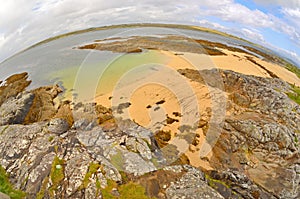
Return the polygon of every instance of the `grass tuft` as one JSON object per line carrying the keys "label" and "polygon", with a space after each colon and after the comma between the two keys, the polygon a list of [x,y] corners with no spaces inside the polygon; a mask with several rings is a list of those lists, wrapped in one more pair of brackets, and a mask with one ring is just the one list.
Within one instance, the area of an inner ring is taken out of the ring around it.
{"label": "grass tuft", "polygon": [[[90,182],[90,178],[91,178],[93,174],[96,174],[98,170],[98,169],[102,166],[98,163],[91,162],[88,168],[88,172],[87,172],[79,189],[82,189],[87,188]],[[98,184],[100,183],[99,181]]]}
{"label": "grass tuft", "polygon": [[[115,182],[111,180],[108,180],[107,183],[108,184],[106,188],[104,189],[102,189],[102,193],[103,199],[154,199],[147,196],[146,197],[146,192],[144,187],[138,184],[131,181],[125,184],[118,186],[119,185]],[[117,190],[119,194],[118,196],[117,196],[112,193],[114,191],[112,190]]]}
{"label": "grass tuft", "polygon": [[145,188],[138,184],[131,182],[128,183],[120,186],[119,191],[120,195],[120,199],[148,199],[150,198],[145,195]]}
{"label": "grass tuft", "polygon": [[8,195],[12,199],[20,199],[25,198],[26,194],[26,193],[19,190],[14,189],[12,184],[11,184],[9,180],[9,176],[6,172],[4,168],[0,165],[0,192],[1,192]]}
{"label": "grass tuft", "polygon": [[56,191],[60,183],[64,178],[64,165],[65,161],[63,159],[59,159],[56,155],[53,161],[50,174],[50,178],[52,182],[53,185],[51,186],[50,191],[51,196],[53,196],[55,191]]}

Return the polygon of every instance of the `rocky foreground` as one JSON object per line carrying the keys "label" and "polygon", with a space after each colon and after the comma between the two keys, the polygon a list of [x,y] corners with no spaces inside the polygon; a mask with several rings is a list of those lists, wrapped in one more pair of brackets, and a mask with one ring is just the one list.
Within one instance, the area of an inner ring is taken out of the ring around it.
{"label": "rocky foreground", "polygon": [[[213,149],[213,156],[205,159],[213,169],[197,168],[190,165],[190,159],[172,146],[162,152],[161,148],[166,147],[170,139],[167,133],[153,132],[129,120],[124,121],[114,117],[112,110],[95,103],[84,104],[65,101],[55,105],[54,100],[63,91],[57,86],[42,87],[31,91],[26,90],[30,82],[26,73],[13,75],[2,83],[0,89],[0,164],[10,175],[9,179],[14,186],[26,193],[26,198],[196,198],[285,198],[300,198],[300,149],[299,145],[300,133],[300,106],[286,95],[292,92],[292,86],[276,78],[262,78],[244,75],[229,71],[221,71],[222,76],[228,98],[225,120],[219,139]],[[177,71],[191,81],[204,84],[200,77],[193,75],[198,72],[189,69]],[[197,128],[202,128],[204,133],[209,126],[209,122],[201,119]],[[196,138],[190,145],[197,145]],[[213,69],[205,73],[216,73]]]}

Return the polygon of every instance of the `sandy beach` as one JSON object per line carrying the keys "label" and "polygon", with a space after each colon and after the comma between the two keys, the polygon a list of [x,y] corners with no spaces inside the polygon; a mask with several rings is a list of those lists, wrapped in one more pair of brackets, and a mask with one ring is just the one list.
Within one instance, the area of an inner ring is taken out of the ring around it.
{"label": "sandy beach", "polygon": [[221,69],[228,70],[233,70],[233,71],[248,75],[252,75],[257,76],[271,78],[267,71],[263,69],[257,65],[247,59],[247,57],[251,57],[256,62],[264,67],[276,75],[281,79],[291,84],[296,84],[294,85],[300,86],[300,80],[295,74],[280,66],[279,65],[264,61],[254,56],[247,54],[229,51],[225,49],[222,49],[223,52],[227,54],[227,56],[210,56],[212,60],[216,67]]}
{"label": "sandy beach", "polygon": [[[95,100],[107,107],[115,107],[119,104],[131,103],[120,112],[115,114],[120,117],[132,120],[141,125],[150,129],[154,132],[160,130],[167,131],[171,131],[172,138],[168,143],[176,145],[180,152],[183,153],[190,159],[191,165],[202,168],[207,170],[211,169],[208,159],[213,156],[212,152],[208,153],[206,158],[200,158],[200,150],[205,140],[205,135],[200,127],[194,132],[199,136],[198,145],[195,146],[190,143],[178,141],[177,136],[179,133],[179,127],[184,124],[193,125],[199,120],[200,116],[205,115],[208,108],[212,108],[212,103],[211,92],[206,84],[192,81],[184,77],[179,77],[177,70],[182,69],[189,69],[200,70],[217,68],[227,70],[232,70],[243,74],[271,78],[268,70],[271,71],[283,80],[296,85],[300,85],[300,80],[297,76],[286,69],[275,64],[264,61],[248,54],[221,49],[227,56],[212,56],[201,54],[164,51],[158,51],[166,57],[167,62],[156,68],[157,71],[146,69],[143,73],[135,72],[122,77],[113,91],[102,96],[98,96]],[[267,70],[254,63],[248,59],[249,57],[259,64],[265,67]],[[168,122],[168,118],[173,120]],[[191,96],[195,97],[193,100]],[[180,116],[176,115],[178,112]]]}

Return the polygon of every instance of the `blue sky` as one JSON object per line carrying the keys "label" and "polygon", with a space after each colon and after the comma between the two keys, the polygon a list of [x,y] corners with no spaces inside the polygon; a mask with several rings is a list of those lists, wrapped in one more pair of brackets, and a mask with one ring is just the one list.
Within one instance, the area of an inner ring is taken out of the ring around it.
{"label": "blue sky", "polygon": [[170,23],[189,24],[207,27],[230,33],[275,50],[283,55],[292,59],[300,65],[300,0],[220,0],[216,1],[208,0],[139,0],[112,0],[108,1],[100,0],[13,0],[9,1],[3,1],[0,10],[0,62],[20,51],[42,40],[61,34],[76,30],[99,26],[115,24],[148,22],[159,23]]}

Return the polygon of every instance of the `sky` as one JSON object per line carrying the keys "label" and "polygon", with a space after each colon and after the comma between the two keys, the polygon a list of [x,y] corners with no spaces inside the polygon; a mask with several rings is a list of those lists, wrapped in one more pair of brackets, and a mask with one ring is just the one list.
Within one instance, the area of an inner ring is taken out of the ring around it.
{"label": "sky", "polygon": [[38,42],[48,38],[72,31],[107,25],[130,23],[170,23],[194,25],[207,27],[229,33],[246,39],[272,49],[293,60],[300,66],[300,0],[218,0],[216,1],[208,0],[110,0],[19,0],[9,0],[1,2],[0,13],[0,62],[1,62],[18,52]]}

